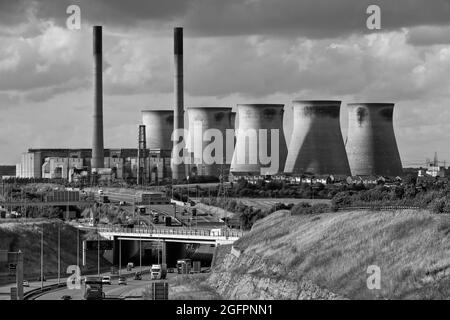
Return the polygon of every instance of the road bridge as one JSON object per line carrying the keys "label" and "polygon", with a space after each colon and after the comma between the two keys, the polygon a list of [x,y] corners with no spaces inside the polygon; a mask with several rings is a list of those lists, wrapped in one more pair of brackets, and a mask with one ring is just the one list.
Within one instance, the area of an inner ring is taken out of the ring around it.
{"label": "road bridge", "polygon": [[95,229],[101,236],[111,240],[115,239],[148,241],[161,241],[170,242],[189,243],[206,244],[221,245],[232,244],[241,237],[244,233],[243,231],[233,230],[227,228],[215,229],[202,228],[162,227],[153,228],[139,227],[128,228],[120,226],[94,227],[87,227],[81,226],[80,229]]}

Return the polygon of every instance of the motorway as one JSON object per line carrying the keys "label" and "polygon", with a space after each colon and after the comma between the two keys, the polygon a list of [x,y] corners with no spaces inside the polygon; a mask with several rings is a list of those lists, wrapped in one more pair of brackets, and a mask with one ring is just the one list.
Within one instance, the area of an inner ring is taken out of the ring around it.
{"label": "motorway", "polygon": [[[223,222],[219,220],[219,217],[210,214],[197,209],[197,216],[192,216],[189,214],[183,214],[185,209],[189,212],[190,208],[195,208],[188,206],[184,207],[176,205],[176,216],[174,216],[174,208],[172,204],[168,204],[166,205],[154,205],[148,206],[153,210],[161,214],[161,215],[170,216],[180,221],[185,225],[199,227],[205,226],[206,227],[219,227],[224,226]],[[133,194],[107,191],[105,189],[104,195],[108,196],[112,203],[116,203],[123,201],[127,204],[121,207],[131,214],[133,213],[133,204],[136,200],[140,199],[142,191],[137,192]],[[151,219],[148,219],[143,216],[142,217],[148,225],[152,225]],[[95,198],[98,199],[98,194],[93,188],[92,190],[95,194]],[[163,224],[161,220],[160,224]]]}
{"label": "motorway", "polygon": [[[135,280],[131,277],[127,279],[127,285],[117,285],[117,279],[113,279],[111,285],[104,285],[103,288],[107,298],[134,299],[141,299],[142,295],[142,292],[146,287],[151,285],[150,275],[144,274],[141,280]],[[80,289],[72,289],[64,288],[49,292],[42,295],[36,298],[35,300],[62,300],[61,298],[66,295],[71,296],[71,300],[83,300],[84,288],[83,284]],[[168,273],[167,278],[169,279],[175,276],[175,273]]]}

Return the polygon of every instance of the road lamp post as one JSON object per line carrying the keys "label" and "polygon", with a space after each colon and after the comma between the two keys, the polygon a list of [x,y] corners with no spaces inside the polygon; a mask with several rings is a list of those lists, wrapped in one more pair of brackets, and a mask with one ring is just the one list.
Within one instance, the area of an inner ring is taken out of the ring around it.
{"label": "road lamp post", "polygon": [[77,249],[76,248],[77,252],[77,267],[79,267],[79,230],[77,227],[77,243],[76,247]]}
{"label": "road lamp post", "polygon": [[100,276],[100,243],[99,234],[97,230],[97,262],[98,276]]}
{"label": "road lamp post", "polygon": [[119,277],[121,274],[121,240],[119,237]]}
{"label": "road lamp post", "polygon": [[60,225],[58,221],[58,284],[60,284],[60,269],[61,265],[60,260]]}
{"label": "road lamp post", "polygon": [[41,241],[41,259],[40,264],[41,270],[40,274],[41,286],[41,291],[43,288],[43,252],[43,242],[44,228],[44,224],[42,224]]}

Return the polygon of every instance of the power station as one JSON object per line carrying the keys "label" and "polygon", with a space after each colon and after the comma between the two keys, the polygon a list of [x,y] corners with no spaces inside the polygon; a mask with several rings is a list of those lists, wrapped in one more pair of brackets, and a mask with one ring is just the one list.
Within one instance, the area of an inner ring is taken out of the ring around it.
{"label": "power station", "polygon": [[293,129],[288,150],[288,154],[285,169],[285,173],[297,173],[302,174],[307,173],[323,175],[328,174],[350,175],[350,170],[340,126],[340,101],[293,101]]}
{"label": "power station", "polygon": [[[238,126],[236,132],[236,143],[230,171],[233,175],[248,174],[262,174],[267,175],[282,172],[285,165],[287,150],[283,128],[283,122],[284,104],[237,104],[237,112]],[[274,163],[269,163],[268,158],[277,159],[278,164],[276,168],[270,166]],[[278,137],[272,146],[272,135],[278,134]]]}
{"label": "power station", "polygon": [[402,166],[393,127],[393,117],[394,103],[348,103],[348,136],[346,144],[346,149],[352,175],[377,175],[396,176],[402,174]]}
{"label": "power station", "polygon": [[[316,100],[293,101],[292,130],[289,149],[286,145],[283,124],[284,104],[238,104],[235,108],[225,107],[189,107],[185,115],[183,72],[183,28],[177,27],[173,30],[174,52],[173,105],[171,109],[142,110],[142,123],[139,127],[138,148],[132,150],[124,149],[104,149],[103,116],[103,89],[102,26],[93,26],[93,78],[94,99],[92,149],[32,149],[22,155],[22,161],[16,167],[16,177],[29,177],[69,178],[78,172],[96,173],[99,178],[135,179],[141,184],[163,181],[182,182],[189,175],[217,176],[230,173],[234,176],[269,175],[301,175],[305,174],[322,175],[373,175],[396,176],[402,174],[402,166],[393,128],[393,103],[348,103],[348,136],[344,145],[340,124],[340,101]],[[194,137],[192,133],[195,126],[199,126],[202,133],[210,129],[221,134],[223,158],[219,155],[219,163],[208,163],[202,156],[208,152],[216,158],[219,151],[210,147],[215,138]],[[189,136],[172,139],[174,130],[189,129]],[[191,164],[173,162],[174,156],[177,151],[184,160],[191,159]],[[174,150],[184,140],[186,146],[181,150]],[[234,129],[231,138],[227,133],[227,129]],[[203,159],[197,159],[199,153],[199,149]]]}

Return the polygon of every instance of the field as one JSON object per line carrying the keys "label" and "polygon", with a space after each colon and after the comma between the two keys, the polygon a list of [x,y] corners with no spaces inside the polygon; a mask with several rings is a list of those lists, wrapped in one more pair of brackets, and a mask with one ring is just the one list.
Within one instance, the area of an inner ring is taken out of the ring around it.
{"label": "field", "polygon": [[320,203],[327,203],[327,204],[331,203],[331,200],[325,199],[306,199],[286,198],[230,198],[249,206],[253,206],[253,207],[262,209],[263,210],[269,209],[276,203],[280,203],[289,204],[291,203],[296,204],[300,202],[307,202],[311,204]]}
{"label": "field", "polygon": [[[291,280],[300,279],[310,280],[315,284],[352,299],[450,299],[450,215],[434,215],[426,211],[401,210],[380,212],[360,211],[329,213],[319,215],[299,216],[290,216],[289,211],[279,211],[257,222],[249,233],[235,243],[235,247],[251,254],[255,254],[272,263],[284,265],[287,270],[281,276]],[[369,266],[379,266],[381,273],[381,289],[368,290],[367,283]]]}

